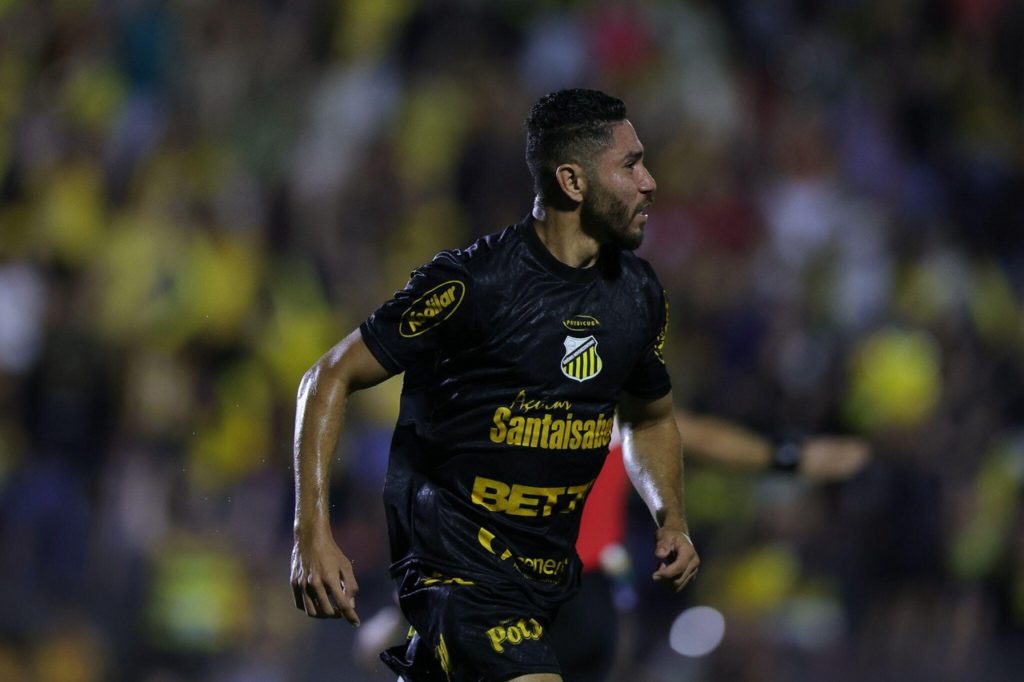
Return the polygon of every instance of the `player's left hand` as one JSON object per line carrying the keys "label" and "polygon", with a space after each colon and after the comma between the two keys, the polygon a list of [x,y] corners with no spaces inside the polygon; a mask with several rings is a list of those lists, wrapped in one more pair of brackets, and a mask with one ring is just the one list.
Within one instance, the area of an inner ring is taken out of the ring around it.
{"label": "player's left hand", "polygon": [[700,559],[687,533],[681,530],[662,527],[658,529],[656,533],[655,555],[662,563],[652,576],[655,581],[660,583],[667,588],[679,593],[696,575],[700,563]]}

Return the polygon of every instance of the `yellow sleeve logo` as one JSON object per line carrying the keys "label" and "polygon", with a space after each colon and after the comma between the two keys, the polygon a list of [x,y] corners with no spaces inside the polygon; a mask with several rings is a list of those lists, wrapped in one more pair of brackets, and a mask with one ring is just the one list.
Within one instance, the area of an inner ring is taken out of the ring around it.
{"label": "yellow sleeve logo", "polygon": [[458,308],[464,298],[465,286],[463,282],[456,280],[451,280],[435,286],[411,304],[403,314],[398,327],[401,337],[410,338],[418,336],[434,328],[450,317]]}

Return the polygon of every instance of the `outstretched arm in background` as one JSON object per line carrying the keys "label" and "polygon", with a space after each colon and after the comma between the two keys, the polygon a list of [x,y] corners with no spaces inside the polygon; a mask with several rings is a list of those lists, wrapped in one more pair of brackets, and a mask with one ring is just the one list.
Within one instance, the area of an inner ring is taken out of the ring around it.
{"label": "outstretched arm in background", "polygon": [[681,590],[695,575],[700,562],[689,536],[684,509],[682,445],[676,422],[671,393],[652,402],[624,394],[617,409],[626,470],[634,486],[647,505],[657,524],[655,553],[661,564],[653,577],[675,591]]}
{"label": "outstretched arm in background", "polygon": [[[731,421],[709,416],[699,416],[677,409],[676,417],[686,457],[703,462],[745,469],[766,470],[775,465],[775,444],[770,440]],[[821,482],[843,480],[857,474],[870,460],[870,447],[864,439],[853,437],[831,436],[811,436],[802,441],[797,452],[796,471],[806,479]]]}
{"label": "outstretched arm in background", "polygon": [[360,624],[354,601],[358,588],[350,562],[335,542],[330,528],[329,509],[330,466],[344,420],[344,411],[348,396],[354,391],[372,386],[388,378],[389,374],[372,355],[357,329],[321,357],[303,376],[298,392],[294,441],[294,466],[296,501],[294,524],[294,545],[291,563],[291,582],[296,606],[312,617],[344,617],[353,625]]}

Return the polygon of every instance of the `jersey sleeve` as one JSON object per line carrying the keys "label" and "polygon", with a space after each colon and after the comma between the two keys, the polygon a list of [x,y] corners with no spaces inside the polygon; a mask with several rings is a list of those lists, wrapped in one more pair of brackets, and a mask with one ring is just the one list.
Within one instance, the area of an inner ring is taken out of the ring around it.
{"label": "jersey sleeve", "polygon": [[666,368],[663,354],[668,322],[668,302],[666,293],[656,279],[652,279],[655,291],[647,297],[653,309],[652,319],[656,322],[651,327],[649,340],[623,387],[625,391],[640,398],[654,400],[667,394],[671,388],[671,381]]}
{"label": "jersey sleeve", "polygon": [[406,286],[371,314],[360,327],[363,339],[372,354],[390,373],[397,374],[425,359],[435,357],[437,353],[456,350],[459,344],[465,344],[472,336],[476,326],[472,278],[453,252],[441,252],[429,263],[415,270]]}

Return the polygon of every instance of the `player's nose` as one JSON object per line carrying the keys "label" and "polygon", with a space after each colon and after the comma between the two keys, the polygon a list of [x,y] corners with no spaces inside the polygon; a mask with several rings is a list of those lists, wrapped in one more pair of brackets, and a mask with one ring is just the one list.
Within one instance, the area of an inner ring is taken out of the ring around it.
{"label": "player's nose", "polygon": [[646,166],[643,166],[641,175],[639,179],[639,191],[645,194],[653,194],[657,188],[657,184],[651,173],[647,170]]}

